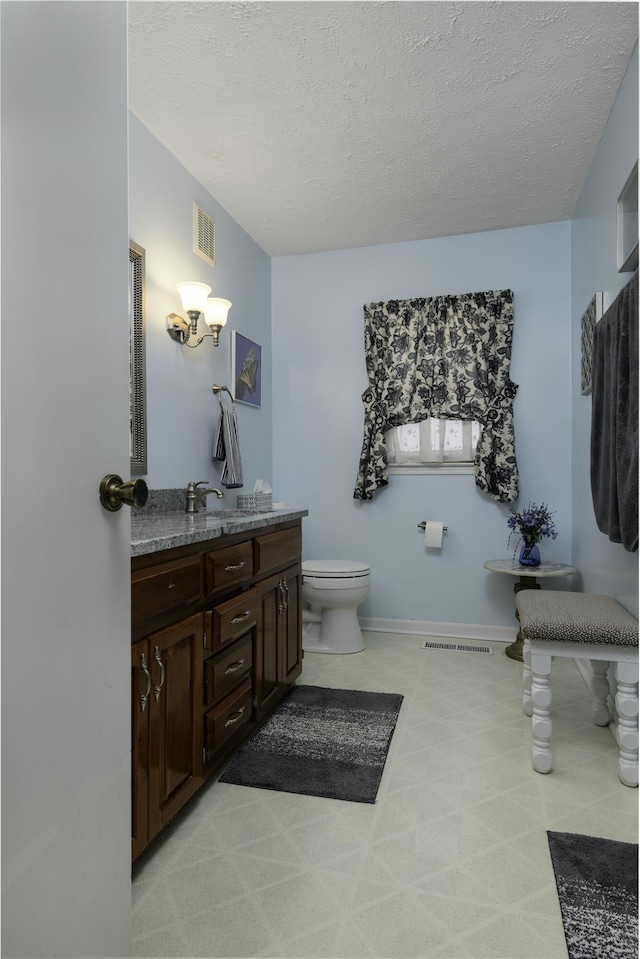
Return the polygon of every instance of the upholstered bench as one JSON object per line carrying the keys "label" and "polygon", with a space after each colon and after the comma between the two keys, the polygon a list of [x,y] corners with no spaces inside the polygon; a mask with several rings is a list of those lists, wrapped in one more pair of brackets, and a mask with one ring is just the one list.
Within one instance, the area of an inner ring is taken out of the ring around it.
{"label": "upholstered bench", "polygon": [[617,715],[616,740],[619,748],[618,773],[621,783],[632,787],[638,785],[638,621],[616,600],[609,596],[550,590],[539,591],[523,590],[516,595],[516,607],[524,640],[523,709],[532,719],[533,750],[532,755],[534,770],[547,774],[552,768],[551,735],[551,666],[553,657],[589,659],[592,667],[591,691],[594,699],[594,721],[599,725],[608,725],[610,718],[607,698],[609,691],[607,676],[609,663],[615,663],[617,690],[615,701]]}

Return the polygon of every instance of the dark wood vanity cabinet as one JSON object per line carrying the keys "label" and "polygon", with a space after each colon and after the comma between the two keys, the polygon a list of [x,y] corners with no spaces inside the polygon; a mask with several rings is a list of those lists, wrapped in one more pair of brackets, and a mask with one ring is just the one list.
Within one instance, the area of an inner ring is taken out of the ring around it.
{"label": "dark wood vanity cabinet", "polygon": [[301,625],[301,525],[299,521],[276,527],[262,527],[253,531],[132,559],[132,847],[135,860],[185,803],[230,756],[273,709],[302,670]]}

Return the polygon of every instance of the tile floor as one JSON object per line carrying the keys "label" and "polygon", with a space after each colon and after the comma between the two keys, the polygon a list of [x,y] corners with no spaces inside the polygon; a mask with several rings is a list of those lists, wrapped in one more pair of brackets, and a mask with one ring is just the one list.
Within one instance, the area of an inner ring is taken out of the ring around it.
{"label": "tile floor", "polygon": [[293,795],[211,782],[171,826],[135,870],[133,886],[133,957],[378,957],[418,957],[422,959],[553,959],[567,956],[546,836],[546,829],[595,835],[637,842],[638,791],[621,785],[616,774],[616,747],[609,730],[591,724],[589,692],[573,661],[556,660],[553,672],[554,771],[545,777],[532,771],[530,760],[530,722],[521,712],[521,665],[505,657],[503,644],[492,644],[494,655],[423,650],[421,637],[367,632],[365,652],[349,656],[306,655],[300,683],[403,693],[404,700],[375,805]]}

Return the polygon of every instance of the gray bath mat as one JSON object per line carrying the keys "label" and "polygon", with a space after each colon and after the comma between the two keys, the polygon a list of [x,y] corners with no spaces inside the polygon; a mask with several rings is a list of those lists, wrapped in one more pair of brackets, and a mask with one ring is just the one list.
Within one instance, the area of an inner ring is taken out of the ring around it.
{"label": "gray bath mat", "polygon": [[638,956],[638,845],[571,833],[547,832],[560,905],[569,959],[631,959]]}
{"label": "gray bath mat", "polygon": [[401,695],[300,685],[295,686],[264,725],[242,749],[221,777],[221,782],[358,802],[374,803],[403,697]]}

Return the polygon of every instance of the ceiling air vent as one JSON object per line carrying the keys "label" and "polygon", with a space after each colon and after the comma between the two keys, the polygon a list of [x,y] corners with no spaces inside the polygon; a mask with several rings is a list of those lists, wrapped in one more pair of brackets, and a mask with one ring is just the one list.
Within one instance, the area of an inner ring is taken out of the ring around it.
{"label": "ceiling air vent", "polygon": [[215,222],[211,217],[194,202],[194,214],[193,218],[194,238],[194,251],[209,263],[215,267]]}

